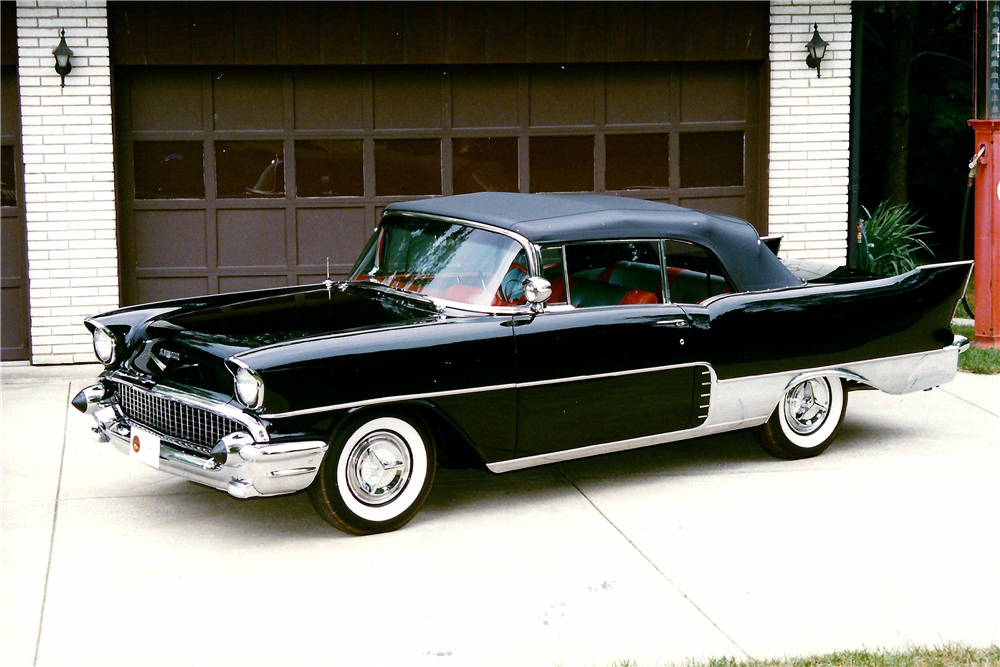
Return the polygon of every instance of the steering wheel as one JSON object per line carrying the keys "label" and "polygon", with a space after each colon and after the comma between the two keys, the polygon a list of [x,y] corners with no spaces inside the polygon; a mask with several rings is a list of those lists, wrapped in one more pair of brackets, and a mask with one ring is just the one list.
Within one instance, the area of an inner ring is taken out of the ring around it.
{"label": "steering wheel", "polygon": [[509,270],[504,276],[500,283],[493,301],[493,306],[510,306],[521,305],[526,301],[523,292],[523,279],[528,276],[528,270],[520,264],[515,262],[510,265]]}

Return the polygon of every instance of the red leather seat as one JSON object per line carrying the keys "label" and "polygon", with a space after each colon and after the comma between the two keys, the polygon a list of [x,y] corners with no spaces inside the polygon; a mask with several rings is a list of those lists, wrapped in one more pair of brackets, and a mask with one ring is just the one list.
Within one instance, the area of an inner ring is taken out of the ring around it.
{"label": "red leather seat", "polygon": [[624,305],[651,304],[655,304],[660,301],[655,293],[642,290],[631,290],[623,297],[620,303]]}

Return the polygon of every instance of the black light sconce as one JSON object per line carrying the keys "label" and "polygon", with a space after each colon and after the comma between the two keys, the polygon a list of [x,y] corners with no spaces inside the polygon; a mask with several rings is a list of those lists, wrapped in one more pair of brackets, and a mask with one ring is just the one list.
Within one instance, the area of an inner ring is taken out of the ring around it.
{"label": "black light sconce", "polygon": [[822,38],[818,32],[818,25],[814,23],[814,32],[812,37],[806,46],[808,53],[806,60],[807,65],[811,68],[817,69],[817,78],[821,77],[820,64],[825,56],[826,50],[829,44]]}
{"label": "black light sconce", "polygon": [[65,78],[72,70],[71,57],[74,53],[68,46],[65,39],[65,30],[62,30],[60,42],[53,51],[55,59],[55,71],[60,75],[62,80],[61,87],[65,87]]}

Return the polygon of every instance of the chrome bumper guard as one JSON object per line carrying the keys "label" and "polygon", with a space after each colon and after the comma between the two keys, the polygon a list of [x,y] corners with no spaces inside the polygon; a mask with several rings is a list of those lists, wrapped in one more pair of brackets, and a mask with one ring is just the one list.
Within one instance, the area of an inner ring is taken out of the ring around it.
{"label": "chrome bumper guard", "polygon": [[[308,487],[315,478],[329,444],[323,441],[293,441],[257,443],[249,433],[236,432],[225,437],[213,448],[211,456],[202,456],[183,449],[171,443],[169,434],[156,433],[161,439],[158,469],[224,491],[237,498],[278,495],[292,493]],[[109,442],[120,452],[126,455],[131,453],[131,423],[115,403],[105,402],[104,385],[94,385],[83,390],[73,401],[75,407],[94,417],[93,436],[98,442]],[[148,431],[152,430],[145,425],[135,424]]]}

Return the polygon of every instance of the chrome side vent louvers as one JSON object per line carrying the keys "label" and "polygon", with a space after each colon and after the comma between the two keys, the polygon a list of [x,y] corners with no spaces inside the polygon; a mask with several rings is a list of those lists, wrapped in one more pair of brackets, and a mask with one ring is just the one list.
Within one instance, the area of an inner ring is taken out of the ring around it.
{"label": "chrome side vent louvers", "polygon": [[711,397],[711,388],[712,380],[710,368],[706,366],[697,366],[695,369],[694,390],[694,421],[693,426],[700,426],[707,420],[709,413],[709,409]]}

